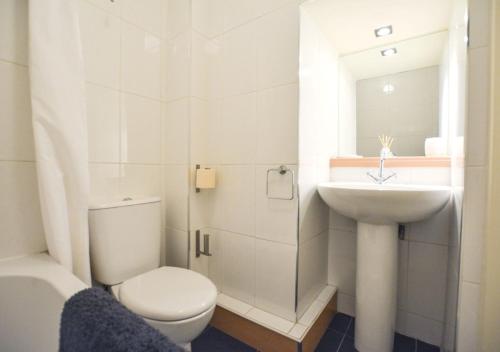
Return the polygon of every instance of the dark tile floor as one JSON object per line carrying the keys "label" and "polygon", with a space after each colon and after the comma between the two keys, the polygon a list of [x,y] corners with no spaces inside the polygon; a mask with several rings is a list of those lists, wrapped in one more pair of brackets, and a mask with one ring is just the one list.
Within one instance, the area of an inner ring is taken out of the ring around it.
{"label": "dark tile floor", "polygon": [[[338,312],[335,316],[319,344],[316,352],[353,352],[357,350],[354,347],[354,330],[355,318]],[[192,344],[192,352],[255,352],[254,349],[243,343],[212,327],[208,327]],[[409,337],[395,333],[394,352],[439,352],[439,347],[431,345]]]}

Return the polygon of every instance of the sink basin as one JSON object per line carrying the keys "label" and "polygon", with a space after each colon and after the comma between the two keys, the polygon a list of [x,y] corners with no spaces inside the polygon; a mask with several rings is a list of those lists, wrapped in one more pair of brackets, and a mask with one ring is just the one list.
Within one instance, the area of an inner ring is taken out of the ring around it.
{"label": "sink basin", "polygon": [[333,209],[342,215],[357,219],[356,300],[355,348],[361,352],[393,352],[393,347],[397,306],[398,237],[398,224],[423,220],[440,211],[449,202],[451,191],[447,186],[435,186],[413,185],[328,182],[319,184],[318,191],[323,200]]}
{"label": "sink basin", "polygon": [[444,207],[450,198],[450,188],[445,186],[433,186],[393,184],[380,184],[336,182],[327,182],[318,185],[318,191],[323,200],[333,209],[343,215],[366,223],[377,224],[388,224],[413,222],[423,220],[436,213]]}

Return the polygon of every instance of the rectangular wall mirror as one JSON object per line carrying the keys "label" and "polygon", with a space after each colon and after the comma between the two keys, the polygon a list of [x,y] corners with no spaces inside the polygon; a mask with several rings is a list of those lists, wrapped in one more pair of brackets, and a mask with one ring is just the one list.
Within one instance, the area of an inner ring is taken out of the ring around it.
{"label": "rectangular wall mirror", "polygon": [[[448,86],[450,77],[449,34],[448,28],[450,21],[451,1],[425,1],[411,4],[407,1],[382,3],[370,1],[351,1],[319,0],[309,5],[307,10],[314,21],[321,29],[338,58],[338,124],[339,156],[356,156],[371,157],[380,155],[381,146],[378,136],[385,135],[393,137],[392,153],[396,156],[444,156],[449,154],[449,122],[450,99]],[[423,10],[427,5],[428,11]]]}

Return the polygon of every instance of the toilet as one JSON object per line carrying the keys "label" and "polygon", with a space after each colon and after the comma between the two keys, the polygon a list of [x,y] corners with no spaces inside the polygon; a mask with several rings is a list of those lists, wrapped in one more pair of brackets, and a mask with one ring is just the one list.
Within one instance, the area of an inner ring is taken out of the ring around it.
{"label": "toilet", "polygon": [[90,251],[93,278],[99,283],[109,287],[117,300],[176,343],[189,350],[191,341],[200,335],[209,322],[215,309],[217,293],[215,285],[206,277],[193,271],[176,267],[160,266],[161,226],[160,198],[151,198],[127,200],[91,205],[89,209]]}

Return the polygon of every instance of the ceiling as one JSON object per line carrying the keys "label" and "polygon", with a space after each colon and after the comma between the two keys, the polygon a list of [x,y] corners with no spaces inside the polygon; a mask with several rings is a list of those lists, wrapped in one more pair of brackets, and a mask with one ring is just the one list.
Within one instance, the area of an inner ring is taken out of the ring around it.
{"label": "ceiling", "polygon": [[[311,0],[304,3],[303,6],[329,38],[339,54],[344,55],[391,43],[398,42],[428,34],[442,31],[447,29],[450,18],[452,0]],[[385,25],[393,25],[393,35],[376,38],[373,30]]]}
{"label": "ceiling", "polygon": [[394,43],[388,47],[396,47],[398,51],[397,55],[389,56],[385,57],[380,54],[380,50],[389,46],[384,46],[363,51],[341,57],[342,61],[353,76],[357,80],[376,77],[438,65],[441,63],[443,48],[448,35],[447,31],[440,32],[403,41],[399,43]]}

